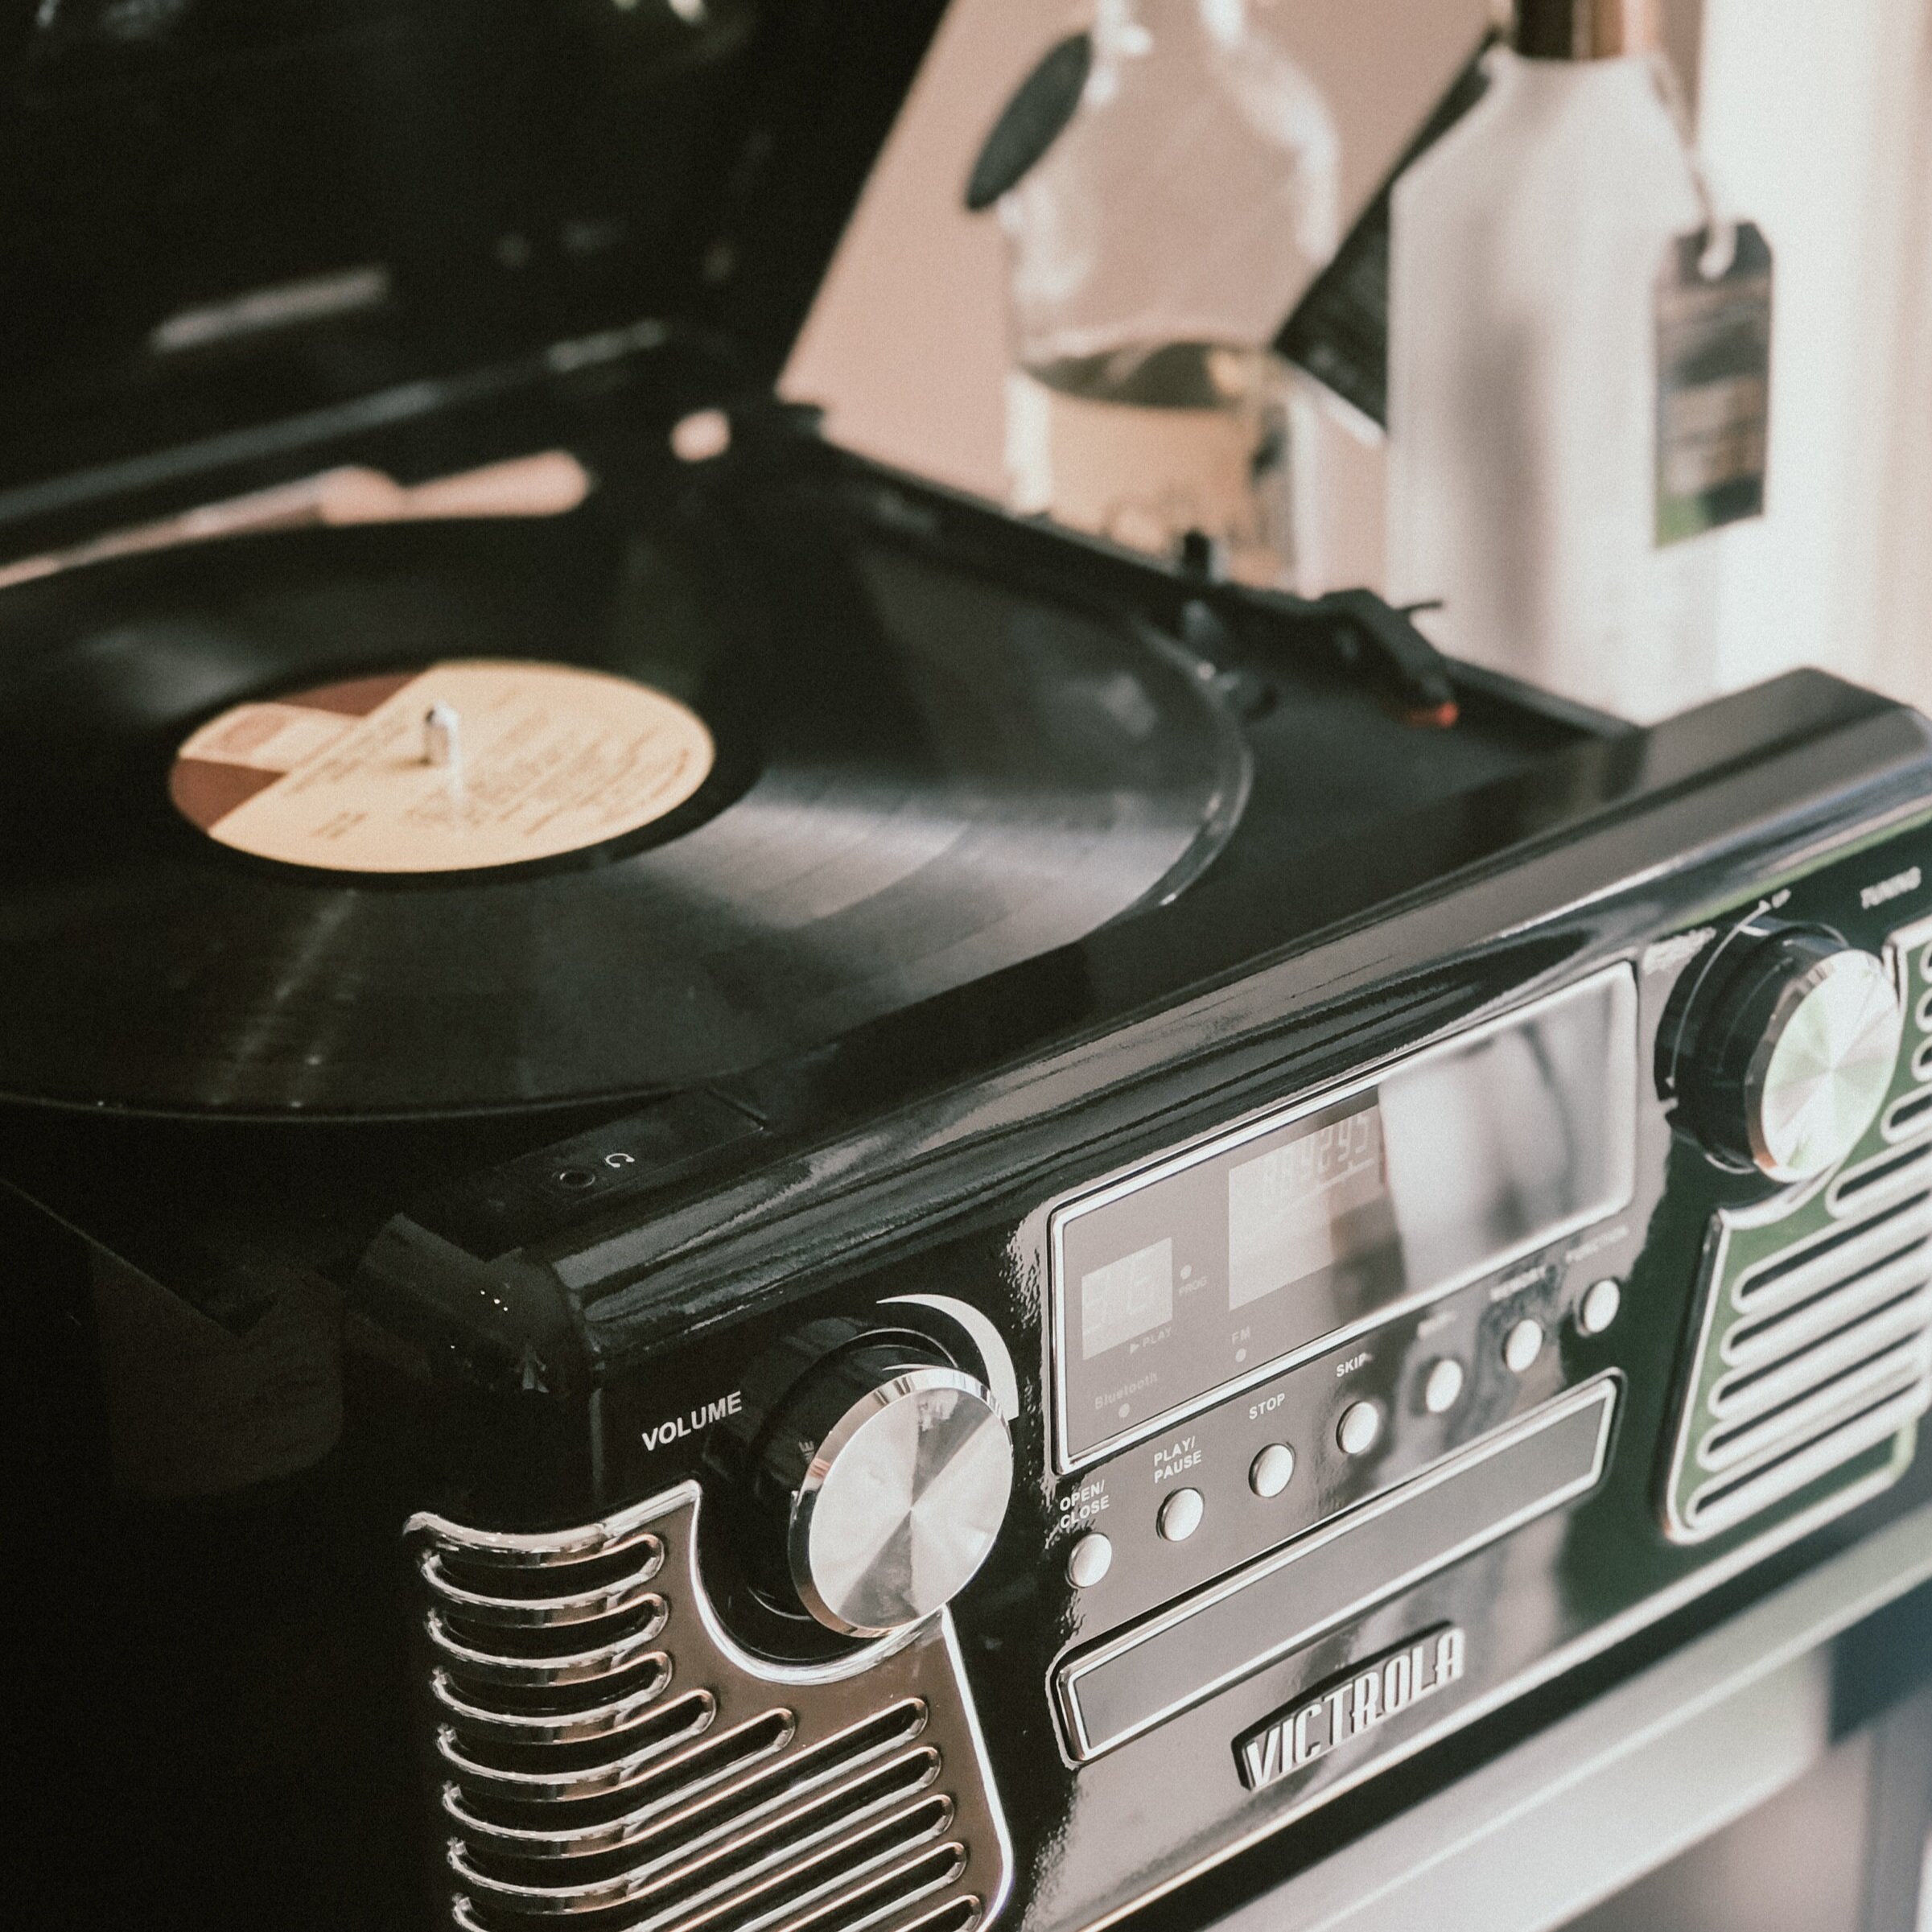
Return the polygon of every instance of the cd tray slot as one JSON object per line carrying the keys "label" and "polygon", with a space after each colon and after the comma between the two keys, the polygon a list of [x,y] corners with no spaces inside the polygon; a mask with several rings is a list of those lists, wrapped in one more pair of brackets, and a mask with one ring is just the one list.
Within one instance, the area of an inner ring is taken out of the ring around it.
{"label": "cd tray slot", "polygon": [[1082,1761],[1097,1756],[1338,1626],[1387,1598],[1595,1487],[1604,1469],[1617,1386],[1606,1377],[1571,1393],[1382,1496],[1367,1502],[1135,1628],[1059,1666],[1056,1686],[1075,1753]]}

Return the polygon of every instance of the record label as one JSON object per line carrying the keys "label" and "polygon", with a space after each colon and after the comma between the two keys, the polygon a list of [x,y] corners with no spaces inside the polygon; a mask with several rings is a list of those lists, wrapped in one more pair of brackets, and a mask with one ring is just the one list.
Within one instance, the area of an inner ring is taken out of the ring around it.
{"label": "record label", "polygon": [[276,700],[236,704],[201,726],[181,745],[169,777],[176,808],[216,842],[262,858],[336,871],[393,874],[459,872],[556,857],[622,837],[657,822],[697,792],[715,764],[714,742],[702,720],[686,706],[648,685],[599,671],[533,661],[448,659],[419,672],[327,683]]}

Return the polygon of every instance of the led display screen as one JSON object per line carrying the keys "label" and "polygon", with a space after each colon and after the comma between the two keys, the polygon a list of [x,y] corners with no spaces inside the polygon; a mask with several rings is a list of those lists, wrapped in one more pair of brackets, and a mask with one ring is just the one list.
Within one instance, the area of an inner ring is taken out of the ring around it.
{"label": "led display screen", "polygon": [[1054,1217],[1054,1303],[1062,1460],[1069,1464],[1150,1430],[1223,1390],[1259,1379],[1283,1361],[1387,1313],[1499,1267],[1622,1206],[1631,1194],[1637,1066],[1635,989],[1629,970],[1618,966],[1497,1022],[1436,1045],[1323,1102],[1279,1110],[1061,1209]]}

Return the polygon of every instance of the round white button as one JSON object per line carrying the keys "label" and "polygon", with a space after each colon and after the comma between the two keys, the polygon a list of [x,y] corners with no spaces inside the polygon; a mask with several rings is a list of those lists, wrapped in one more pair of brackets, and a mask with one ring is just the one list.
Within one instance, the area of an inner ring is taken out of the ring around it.
{"label": "round white button", "polygon": [[1113,1552],[1110,1540],[1104,1533],[1092,1531],[1081,1535],[1071,1547],[1065,1571],[1069,1582],[1077,1588],[1085,1588],[1098,1584],[1110,1571]]}
{"label": "round white button", "polygon": [[1503,1357],[1506,1366],[1515,1374],[1525,1374],[1540,1357],[1545,1337],[1540,1324],[1529,1317],[1518,1321],[1509,1332],[1503,1344]]}
{"label": "round white button", "polygon": [[1368,1452],[1379,1438],[1382,1425],[1381,1412],[1374,1403],[1362,1400],[1350,1406],[1342,1415],[1337,1430],[1337,1442],[1345,1454],[1357,1457]]}
{"label": "round white button", "polygon": [[1452,1407],[1460,1398],[1464,1382],[1464,1371],[1460,1361],[1450,1357],[1437,1360],[1430,1370],[1424,1385],[1423,1400],[1427,1412],[1440,1415]]}
{"label": "round white button", "polygon": [[1185,1487],[1172,1493],[1160,1507],[1157,1520],[1158,1532],[1164,1540],[1177,1543],[1188,1539],[1199,1526],[1205,1513],[1205,1503],[1200,1490]]}
{"label": "round white button", "polygon": [[1594,1337],[1603,1333],[1613,1324],[1621,1309],[1621,1291],[1618,1281],[1607,1277],[1593,1283],[1586,1291],[1579,1305],[1576,1317],[1578,1327],[1584,1335]]}
{"label": "round white button", "polygon": [[1250,1487],[1258,1497],[1271,1498],[1280,1494],[1288,1485],[1295,1469],[1295,1456],[1287,1444],[1273,1444],[1263,1448],[1253,1460],[1249,1474]]}

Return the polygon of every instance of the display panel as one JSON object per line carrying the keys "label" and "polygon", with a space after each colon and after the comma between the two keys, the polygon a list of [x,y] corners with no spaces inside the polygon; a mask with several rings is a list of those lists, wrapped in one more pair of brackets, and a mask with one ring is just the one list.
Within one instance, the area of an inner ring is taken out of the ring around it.
{"label": "display panel", "polygon": [[1053,1218],[1053,1300],[1061,1463],[1067,1467],[1145,1434],[1230,1388],[1265,1378],[1289,1360],[1497,1267],[1622,1206],[1631,1196],[1637,1069],[1635,987],[1629,969],[1620,966],[1418,1055],[1320,1103],[1280,1110],[1060,1209]]}
{"label": "display panel", "polygon": [[1107,1352],[1171,1320],[1172,1313],[1172,1239],[1159,1242],[1083,1276],[1081,1284],[1081,1345],[1083,1356],[1089,1358]]}
{"label": "display panel", "polygon": [[1379,1106],[1373,1101],[1351,1114],[1315,1127],[1230,1169],[1228,1176],[1229,1303],[1231,1309],[1241,1307],[1320,1269],[1351,1258],[1386,1238],[1389,1222],[1386,1171]]}

